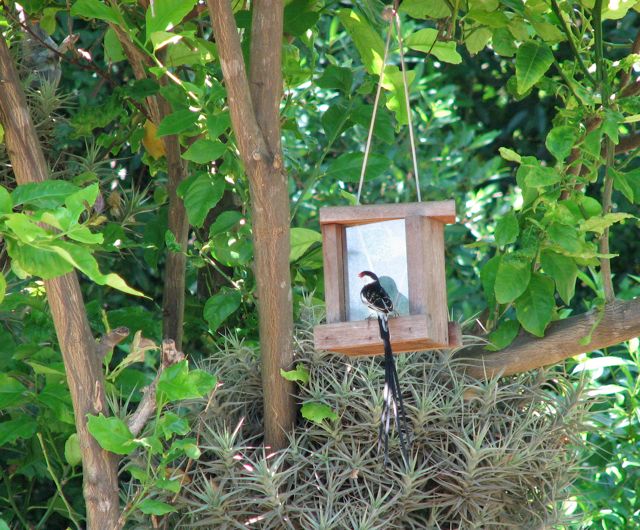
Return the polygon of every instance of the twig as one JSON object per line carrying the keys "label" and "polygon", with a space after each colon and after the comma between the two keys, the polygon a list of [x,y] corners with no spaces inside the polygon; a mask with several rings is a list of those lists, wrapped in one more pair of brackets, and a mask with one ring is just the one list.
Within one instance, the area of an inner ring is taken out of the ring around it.
{"label": "twig", "polygon": [[36,433],[41,446],[45,460],[47,468],[56,486],[57,491],[63,502],[68,512],[68,516],[75,525],[78,530],[82,528],[80,524],[77,520],[75,516],[72,508],[68,502],[62,490],[62,487],[51,465],[44,443],[43,438],[41,433]]}
{"label": "twig", "polygon": [[171,339],[164,339],[162,345],[162,352],[161,363],[156,376],[151,384],[142,390],[144,395],[136,410],[128,420],[128,427],[134,436],[139,435],[156,408],[156,389],[159,378],[162,372],[168,367],[181,361],[185,358],[184,354],[176,349],[175,342]]}

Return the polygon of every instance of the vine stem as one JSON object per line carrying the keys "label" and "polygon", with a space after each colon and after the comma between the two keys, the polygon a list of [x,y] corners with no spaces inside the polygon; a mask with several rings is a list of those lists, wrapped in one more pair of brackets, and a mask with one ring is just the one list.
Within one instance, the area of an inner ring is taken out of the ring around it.
{"label": "vine stem", "polygon": [[[602,106],[605,111],[609,108],[610,104],[608,80],[604,62],[602,27],[602,10],[603,0],[595,0],[593,15],[596,64],[596,73],[602,101]],[[605,141],[605,155],[602,198],[603,214],[611,212],[612,204],[613,180],[609,169],[613,164],[614,150],[611,138],[607,137]],[[610,261],[609,257],[600,257],[600,268],[602,279],[605,301],[607,303],[614,302],[615,294],[613,286]],[[607,227],[603,232],[599,242],[599,252],[604,255],[609,254],[609,228]]]}

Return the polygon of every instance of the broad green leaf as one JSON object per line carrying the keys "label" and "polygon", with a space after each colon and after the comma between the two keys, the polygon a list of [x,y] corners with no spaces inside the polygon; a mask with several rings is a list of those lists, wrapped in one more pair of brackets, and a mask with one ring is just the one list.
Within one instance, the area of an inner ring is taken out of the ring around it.
{"label": "broad green leaf", "polygon": [[495,281],[495,290],[496,300],[502,304],[512,302],[522,294],[527,289],[531,276],[531,259],[519,252],[513,252],[513,253],[502,256],[498,268]]}
{"label": "broad green leaf", "polygon": [[549,186],[556,184],[561,181],[561,174],[554,168],[541,165],[540,161],[533,157],[529,156],[522,156],[520,164],[516,176],[519,183],[522,182],[527,186],[531,188],[537,188]]}
{"label": "broad green leaf", "polygon": [[201,452],[199,448],[196,444],[196,440],[192,438],[187,438],[185,439],[178,439],[173,442],[169,451],[169,458],[178,456],[184,454],[189,458],[195,460],[199,459]]}
{"label": "broad green leaf", "polygon": [[[356,153],[344,153],[330,163],[325,173],[325,178],[332,180],[340,180],[344,182],[358,182],[360,175],[364,154],[360,152]],[[368,160],[365,176],[365,180],[370,180],[379,176],[389,169],[390,162],[387,157],[374,153],[370,153]]]}
{"label": "broad green leaf", "polygon": [[89,19],[97,19],[117,24],[121,24],[116,11],[104,2],[97,0],[77,0],[73,5],[70,11],[71,16],[77,16]]}
{"label": "broad green leaf", "polygon": [[319,13],[316,9],[317,3],[315,0],[294,0],[285,6],[284,13],[284,33],[296,36],[302,36],[307,30],[315,25],[319,18]]}
{"label": "broad green leaf", "polygon": [[150,40],[153,46],[154,52],[159,50],[166,46],[172,45],[173,46],[178,45],[183,38],[183,36],[179,34],[163,31],[158,31],[150,34]]}
{"label": "broad green leaf", "polygon": [[13,208],[13,204],[11,196],[7,190],[4,186],[0,186],[0,214],[11,213]]}
{"label": "broad green leaf", "polygon": [[314,243],[322,241],[322,235],[317,231],[305,228],[294,227],[290,229],[291,236],[290,262],[294,262],[300,258]]}
{"label": "broad green leaf", "polygon": [[27,390],[27,388],[14,378],[4,373],[0,373],[0,409],[8,408],[15,405],[22,404],[25,400],[25,396],[24,394]]}
{"label": "broad green leaf", "polygon": [[[396,136],[391,114],[385,111],[384,108],[379,108],[377,112],[373,131],[374,137],[378,138],[388,144],[394,144]],[[360,105],[351,112],[350,117],[353,122],[363,127],[367,130],[370,126],[373,109],[373,105]]]}
{"label": "broad green leaf", "polygon": [[148,42],[152,33],[159,31],[167,31],[172,29],[181,22],[184,17],[195,7],[197,0],[154,0],[147,9],[146,16],[146,33]]}
{"label": "broad green leaf", "polygon": [[206,164],[216,160],[222,157],[226,150],[226,145],[221,142],[204,139],[200,139],[195,142],[183,153],[182,157],[186,160],[201,164]]}
{"label": "broad green leaf", "polygon": [[141,512],[147,515],[152,515],[159,516],[163,515],[177,511],[178,509],[164,502],[153,499],[145,499],[137,505]]}
{"label": "broad green leaf", "polygon": [[0,530],[11,530],[9,526],[5,520],[4,519],[0,519]]}
{"label": "broad green leaf", "polygon": [[420,19],[437,19],[449,17],[451,14],[451,9],[447,4],[446,0],[403,0],[399,7],[399,11],[408,14],[410,17]]}
{"label": "broad green leaf", "polygon": [[210,238],[218,234],[227,232],[243,220],[243,213],[233,210],[223,212],[217,216],[210,228],[209,233]]}
{"label": "broad green leaf", "polygon": [[88,415],[87,427],[89,431],[103,449],[118,454],[130,454],[136,447],[133,436],[126,424],[120,418],[114,417],[105,417],[102,413],[97,416],[92,415]]}
{"label": "broad green leaf", "polygon": [[326,419],[337,420],[338,416],[328,405],[320,403],[313,402],[311,403],[305,403],[301,408],[301,413],[304,418],[317,423],[322,423]]}
{"label": "broad green leaf", "polygon": [[494,309],[496,304],[495,293],[495,286],[498,269],[501,259],[501,255],[495,255],[485,263],[481,270],[480,275],[484,293],[490,310]]}
{"label": "broad green leaf", "polygon": [[190,428],[189,424],[187,420],[168,410],[167,412],[163,413],[158,422],[158,428],[167,440],[173,436],[173,434],[177,434],[183,436],[189,432]]}
{"label": "broad green leaf", "polygon": [[[387,97],[387,108],[395,113],[396,118],[399,124],[407,124],[408,122],[406,99],[404,88],[404,80],[401,72],[397,66],[387,66],[384,71],[382,85],[389,93]],[[415,72],[409,71],[406,75],[409,93],[411,90],[411,86],[415,78]]]}
{"label": "broad green leaf", "polygon": [[351,37],[358,51],[364,66],[369,74],[380,74],[383,65],[384,43],[378,32],[373,29],[364,19],[364,17],[355,11],[347,9],[341,9],[338,13],[338,17]]}
{"label": "broad green leaf", "polygon": [[474,55],[483,50],[492,37],[492,32],[489,28],[483,27],[475,27],[470,29],[464,41],[466,47],[470,54]]}
{"label": "broad green leaf", "polygon": [[503,147],[499,147],[499,153],[502,158],[508,161],[519,163],[521,162],[521,156],[516,152],[511,149]]}
{"label": "broad green leaf", "polygon": [[499,324],[498,328],[492,332],[487,337],[489,344],[484,348],[489,351],[498,351],[510,345],[517,336],[520,329],[520,324],[514,320],[507,320]]}
{"label": "broad green leaf", "polygon": [[38,276],[44,279],[50,279],[67,273],[73,270],[73,266],[55,252],[45,248],[38,248],[8,239],[7,242],[7,250],[14,263],[18,265],[22,270],[28,274]]}
{"label": "broad green leaf", "polygon": [[618,223],[630,218],[635,218],[632,214],[621,212],[617,212],[615,213],[609,213],[602,216],[592,217],[584,221],[580,226],[581,230],[585,232],[589,231],[594,232],[600,235],[604,232],[605,229],[616,223]]}
{"label": "broad green leaf", "polygon": [[309,379],[309,372],[303,364],[298,363],[294,370],[286,371],[282,369],[280,371],[281,376],[285,379],[289,381],[293,381],[298,382],[304,384],[308,383]]}
{"label": "broad green leaf", "polygon": [[241,299],[241,292],[226,288],[225,289],[209,298],[205,304],[204,311],[204,318],[208,323],[210,332],[215,333],[226,319],[236,311],[240,307]]}
{"label": "broad green leaf", "polygon": [[79,217],[84,211],[92,208],[96,201],[99,191],[99,187],[98,183],[94,183],[71,194],[65,198],[65,204],[71,214],[71,218],[77,221]]}
{"label": "broad green leaf", "polygon": [[6,214],[5,226],[11,231],[11,236],[15,237],[22,242],[27,243],[32,243],[43,240],[50,239],[50,237],[45,230],[32,220],[33,218],[25,214],[19,213]]}
{"label": "broad green leaf", "polygon": [[498,221],[495,231],[495,239],[498,246],[502,247],[516,241],[519,234],[519,226],[516,214],[512,210]]}
{"label": "broad green leaf", "polygon": [[82,461],[82,455],[78,438],[77,433],[72,433],[67,439],[65,443],[64,449],[64,453],[65,459],[70,465],[74,467],[80,465]]}
{"label": "broad green leaf", "polygon": [[529,40],[521,45],[516,52],[516,75],[518,92],[522,94],[526,92],[531,88],[542,78],[553,62],[553,55],[550,49],[546,45],[533,40]]}
{"label": "broad green leaf", "polygon": [[136,438],[134,441],[137,446],[142,448],[149,452],[149,454],[154,455],[158,455],[163,452],[163,448],[162,444],[160,440],[157,436],[149,436],[141,438]]}
{"label": "broad green leaf", "polygon": [[210,391],[214,389],[217,384],[217,379],[215,376],[204,370],[199,369],[195,369],[190,371],[189,376],[192,382],[201,396],[206,396]]}
{"label": "broad green leaf", "polygon": [[77,186],[69,182],[61,180],[48,180],[43,182],[31,183],[17,186],[13,191],[11,195],[14,207],[23,204],[45,209],[53,209],[63,204],[65,199],[71,194],[79,190]]}
{"label": "broad green leaf", "polygon": [[174,364],[163,370],[159,378],[157,388],[157,403],[160,405],[169,402],[173,402],[185,399],[197,399],[202,397],[208,393],[217,383],[216,378],[210,374],[201,370],[197,370],[189,371],[187,361],[185,360],[178,363]]}
{"label": "broad green leaf", "polygon": [[190,110],[178,110],[167,116],[161,121],[156,134],[160,137],[168,135],[172,135],[181,133],[189,129],[194,126],[198,118],[199,114]]}
{"label": "broad green leaf", "polygon": [[122,61],[126,59],[122,45],[112,27],[109,27],[106,32],[104,38],[104,50],[105,60],[112,63]]}
{"label": "broad green leaf", "polygon": [[517,318],[525,330],[539,337],[544,336],[544,332],[552,317],[555,305],[554,294],[554,283],[552,279],[537,272],[532,275],[527,290],[515,301]]}
{"label": "broad green leaf", "polygon": [[6,294],[6,289],[7,285],[6,280],[4,275],[1,271],[0,273],[0,302],[1,304],[4,299]]}
{"label": "broad green leaf", "polygon": [[545,144],[550,153],[559,161],[563,161],[568,157],[577,141],[577,137],[575,128],[570,126],[559,126],[553,128],[548,134],[545,141]]}
{"label": "broad green leaf", "polygon": [[437,29],[427,28],[413,33],[405,40],[405,44],[410,48],[425,53],[431,53],[441,61],[452,64],[461,64],[462,58],[456,50],[456,43],[453,41],[437,41],[438,33]]}
{"label": "broad green leaf", "polygon": [[634,204],[634,190],[629,182],[627,173],[613,169],[614,168],[609,168],[609,172],[613,178],[614,188],[622,193],[627,199],[630,203]]}
{"label": "broad green leaf", "polygon": [[322,114],[321,121],[324,130],[328,140],[330,142],[337,138],[347,129],[353,125],[350,120],[348,105],[343,101],[339,101],[334,103]]}
{"label": "broad green leaf", "polygon": [[316,80],[315,84],[320,88],[329,89],[336,89],[341,91],[346,95],[350,95],[351,88],[353,80],[353,71],[349,68],[341,67],[330,64],[324,69],[322,76]]}
{"label": "broad green leaf", "polygon": [[513,57],[517,50],[517,48],[514,42],[514,37],[507,28],[497,28],[493,30],[492,46],[496,54],[505,57]]}
{"label": "broad green leaf", "polygon": [[67,385],[59,382],[55,379],[46,384],[44,388],[38,393],[37,399],[39,403],[51,410],[56,419],[67,424],[74,425],[75,422],[74,417],[73,407],[69,390]]}
{"label": "broad green leaf", "polygon": [[189,186],[184,195],[184,203],[190,224],[199,228],[203,225],[209,211],[217,204],[224,194],[225,186],[224,178],[220,175],[215,175],[208,172],[200,174]]}
{"label": "broad green leaf", "polygon": [[0,422],[0,447],[15,442],[18,438],[25,439],[31,438],[36,433],[37,424],[35,420],[25,414],[18,417],[19,418]]}
{"label": "broad green leaf", "polygon": [[549,44],[555,44],[566,40],[565,34],[555,25],[548,22],[540,21],[536,20],[532,20],[531,23],[536,32],[540,37],[544,41]]}
{"label": "broad green leaf", "polygon": [[612,141],[616,146],[619,142],[619,136],[620,132],[619,129],[625,117],[621,113],[610,109],[606,109],[603,118],[601,129]]}
{"label": "broad green leaf", "polygon": [[581,251],[584,240],[579,234],[575,227],[559,223],[553,223],[548,227],[547,231],[550,241],[557,245],[564,250],[573,254],[578,253]]}
{"label": "broad green leaf", "polygon": [[574,295],[578,268],[574,259],[570,257],[559,254],[550,250],[544,250],[541,254],[541,264],[544,272],[554,279],[555,283],[556,289],[565,304],[569,304]]}
{"label": "broad green leaf", "polygon": [[181,481],[180,477],[175,479],[158,479],[155,483],[155,487],[174,493],[178,493],[181,488]]}

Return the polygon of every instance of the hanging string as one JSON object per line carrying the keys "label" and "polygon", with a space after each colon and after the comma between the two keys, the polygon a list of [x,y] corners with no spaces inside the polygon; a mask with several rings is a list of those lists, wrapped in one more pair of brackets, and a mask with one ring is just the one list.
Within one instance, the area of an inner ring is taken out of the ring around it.
{"label": "hanging string", "polygon": [[367,138],[356,199],[356,204],[360,204],[361,194],[369,156],[381,90],[383,84],[384,72],[387,62],[389,52],[391,35],[395,26],[398,39],[400,55],[400,60],[408,124],[416,190],[418,202],[421,202],[421,196],[417,157],[410,104],[409,90],[405,64],[400,18],[397,11],[398,7],[398,2],[396,1],[393,8],[387,7],[383,13],[383,18],[389,22],[381,70],[380,74],[373,106],[372,116]]}
{"label": "hanging string", "polygon": [[392,26],[390,21],[386,41],[380,74],[374,101],[372,114],[364,155],[357,194],[356,204],[360,204],[360,200],[370,149],[378,106],[380,96],[383,82],[384,71],[387,61],[390,44]]}

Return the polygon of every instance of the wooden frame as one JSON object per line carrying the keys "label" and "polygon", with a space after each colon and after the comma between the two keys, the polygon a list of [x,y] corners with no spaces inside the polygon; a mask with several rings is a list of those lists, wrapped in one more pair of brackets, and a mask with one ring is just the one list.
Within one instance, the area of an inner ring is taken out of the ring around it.
{"label": "wooden frame", "polygon": [[444,224],[455,222],[455,201],[440,201],[386,205],[371,205],[347,207],[329,207],[320,209],[320,221],[323,239],[324,270],[327,323],[314,327],[314,340],[316,348],[351,355],[378,355],[383,353],[383,345],[379,336],[378,323],[374,320],[348,321],[347,239],[346,227],[393,220],[404,219],[409,293],[409,314],[390,319],[390,334],[394,353],[429,349],[450,348],[461,344],[459,324],[448,321],[448,313],[444,259]]}

